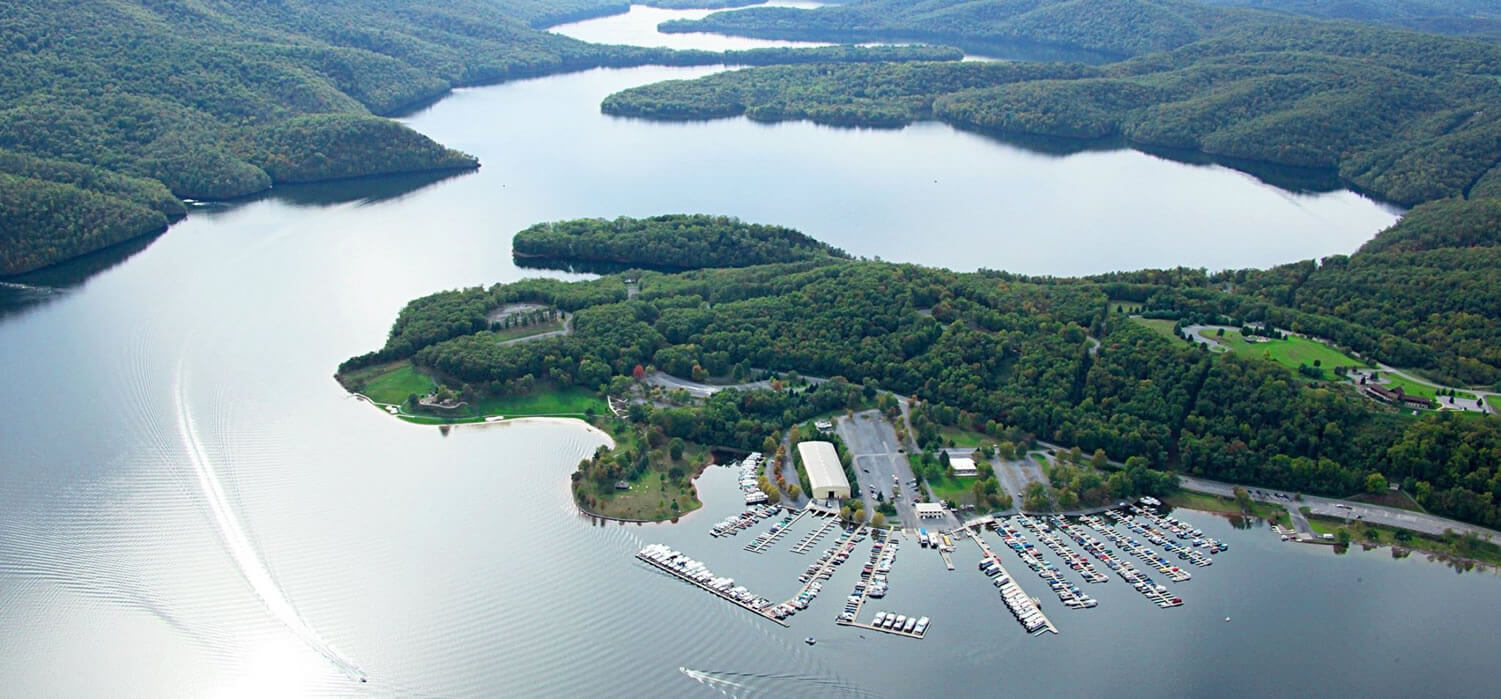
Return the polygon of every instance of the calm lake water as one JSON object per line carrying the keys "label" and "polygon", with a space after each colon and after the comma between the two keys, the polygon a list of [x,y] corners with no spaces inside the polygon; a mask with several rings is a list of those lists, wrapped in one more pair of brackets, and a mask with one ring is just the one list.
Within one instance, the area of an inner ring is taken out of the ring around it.
{"label": "calm lake water", "polygon": [[288,189],[257,201],[198,210],[158,239],[0,288],[0,606],[0,672],[7,695],[278,696],[306,694],[632,696],[867,696],[1045,694],[1483,696],[1493,662],[1489,639],[1501,621],[1497,577],[1375,551],[1336,556],[1202,514],[1192,521],[1233,546],[1187,584],[1173,586],[1187,606],[1161,612],[1117,580],[1088,588],[1101,606],[1081,613],[1060,609],[1044,586],[1023,580],[1063,631],[1057,637],[1027,638],[976,571],[974,546],[961,546],[954,573],[911,544],[901,552],[883,608],[931,616],[928,639],[866,638],[831,623],[859,568],[845,565],[812,608],[783,629],[650,571],[631,556],[643,543],[666,542],[771,597],[791,595],[808,560],[782,545],[759,557],[739,550],[750,536],[712,540],[707,527],[737,509],[731,470],[711,469],[699,485],[708,505],[676,526],[595,526],[575,516],[566,474],[601,441],[578,426],[530,422],[440,432],[399,422],[347,398],[329,376],[340,360],[378,346],[400,306],[421,293],[540,274],[511,265],[509,238],[517,229],[547,219],[703,211],[795,226],[858,254],[948,266],[1063,274],[1160,265],[1254,266],[1352,250],[1395,217],[1392,210],[1347,192],[1291,193],[1224,167],[1188,165],[1129,151],[1044,154],[927,123],[899,131],[837,130],[803,124],[759,125],[740,120],[664,125],[600,116],[598,100],[621,88],[716,70],[647,68],[580,73],[460,92],[407,120],[417,129],[482,158],[481,172],[453,178],[413,177]]}

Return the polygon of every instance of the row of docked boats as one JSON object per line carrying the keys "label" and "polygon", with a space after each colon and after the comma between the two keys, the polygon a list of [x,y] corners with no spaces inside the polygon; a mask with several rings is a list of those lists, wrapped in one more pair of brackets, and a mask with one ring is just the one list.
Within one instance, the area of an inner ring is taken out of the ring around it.
{"label": "row of docked boats", "polygon": [[755,505],[736,515],[729,517],[713,526],[709,532],[714,537],[733,536],[754,526],[761,521],[781,512],[781,508],[774,505]]}
{"label": "row of docked boats", "polygon": [[740,462],[741,468],[740,487],[742,491],[747,505],[754,505],[766,503],[768,499],[768,495],[759,488],[759,477],[762,464],[762,454],[758,452],[753,452]]}
{"label": "row of docked boats", "polygon": [[884,596],[887,590],[886,575],[876,573],[879,566],[884,566],[884,571],[889,571],[898,545],[897,540],[887,536],[883,530],[872,530],[872,547],[867,561],[863,568],[851,594],[847,598],[844,608],[836,618],[836,622],[842,624],[854,623],[866,598],[875,593]]}
{"label": "row of docked boats", "polygon": [[661,544],[651,544],[638,551],[637,558],[654,566],[755,612],[765,614],[765,610],[772,605],[770,600],[752,593],[743,586],[736,585],[732,578],[716,575],[702,563]]}
{"label": "row of docked boats", "polygon": [[1088,583],[1108,583],[1109,577],[1095,568],[1088,557],[1069,548],[1054,534],[1053,527],[1064,521],[1062,517],[1054,517],[1051,527],[1047,521],[1033,519],[1024,515],[1018,515],[1018,519],[1023,526],[1033,531],[1040,541],[1062,559],[1063,563],[1076,572]]}
{"label": "row of docked boats", "polygon": [[793,599],[768,609],[767,613],[778,619],[784,619],[806,609],[822,590],[823,584],[833,575],[833,568],[847,561],[855,546],[866,537],[860,530],[846,530],[841,535],[834,546],[825,550],[816,563],[809,567],[799,579],[804,585]]}
{"label": "row of docked boats", "polygon": [[909,616],[883,611],[877,614],[871,626],[878,629],[892,631],[918,637],[923,637],[930,621],[928,617]]}
{"label": "row of docked boats", "polygon": [[1188,541],[1194,548],[1201,548],[1210,554],[1216,554],[1228,550],[1228,545],[1212,537],[1206,537],[1201,530],[1173,517],[1164,517],[1160,515],[1151,507],[1134,507],[1130,508],[1134,514],[1139,514],[1179,539]]}
{"label": "row of docked boats", "polygon": [[1025,591],[1006,575],[1004,568],[991,553],[979,561],[979,571],[992,578],[1004,603],[1016,619],[1028,633],[1035,633],[1050,627],[1050,623],[1040,610],[1037,601],[1026,595]]}

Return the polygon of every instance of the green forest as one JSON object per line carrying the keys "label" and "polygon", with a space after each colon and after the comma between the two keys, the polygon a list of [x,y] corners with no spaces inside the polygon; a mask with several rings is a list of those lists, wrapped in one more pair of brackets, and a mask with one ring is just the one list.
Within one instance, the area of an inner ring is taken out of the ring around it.
{"label": "green forest", "polygon": [[566,261],[606,262],[633,265],[693,269],[707,267],[737,267],[829,257],[847,258],[848,254],[790,228],[746,223],[732,217],[676,214],[637,219],[621,217],[614,220],[586,219],[537,224],[517,233],[513,240],[513,251],[516,255]]}
{"label": "green forest", "polygon": [[[633,417],[668,438],[747,449],[830,406],[857,405],[865,388],[885,389],[930,402],[944,423],[1020,443],[1038,437],[1134,464],[1227,480],[1333,495],[1356,493],[1374,472],[1402,486],[1433,512],[1493,526],[1501,521],[1501,420],[1444,413],[1408,416],[1360,397],[1349,382],[1304,376],[1266,360],[1215,353],[1164,337],[1115,313],[1110,301],[1141,294],[1155,313],[1206,314],[1211,301],[1239,314],[1224,321],[1259,320],[1250,314],[1276,315],[1255,290],[1228,294],[1191,269],[1082,279],[1028,279],[995,272],[960,273],[909,265],[823,257],[796,262],[671,273],[636,271],[579,282],[538,279],[445,292],[415,300],[400,313],[384,348],[343,363],[341,373],[405,358],[457,390],[500,395],[575,386],[618,392],[649,366],[677,375],[745,376],[762,370],[841,379],[801,391],[722,392],[700,405],[632,408]],[[573,313],[574,334],[519,344],[500,345],[484,320],[492,309],[517,302],[545,303]],[[1383,342],[1421,346],[1376,329],[1354,326]],[[1314,311],[1279,309],[1296,318],[1321,319]],[[627,277],[635,279],[640,293],[627,295]]]}
{"label": "green forest", "polygon": [[610,96],[603,108],[615,114],[670,119],[747,115],[760,120],[807,119],[837,125],[890,127],[932,117],[962,128],[1003,134],[1115,141],[1142,147],[1200,152],[1226,159],[1332,171],[1351,187],[1403,205],[1501,190],[1501,80],[1501,44],[1358,23],[1324,21],[1280,14],[1216,8],[1173,0],[1112,0],[1083,6],[1076,0],[1043,0],[1003,5],[955,0],[913,4],[887,0],[870,1],[812,11],[757,8],[674,25],[676,29],[797,38],[848,36],[874,27],[913,36],[1024,39],[1114,52],[1129,59],[1092,68],[1051,63],[1033,75],[1013,65],[834,67],[811,70],[763,69],[648,86]]}
{"label": "green forest", "polygon": [[[143,216],[136,203],[173,218],[184,213],[180,202],[164,203],[163,190],[173,198],[224,199],[249,195],[283,183],[394,173],[476,167],[476,161],[382,117],[442,95],[452,88],[594,67],[651,64],[779,63],[896,60],[958,60],[958,49],[921,46],[789,48],[725,52],[689,51],[594,45],[538,30],[550,24],[627,11],[629,4],[604,0],[456,0],[439,4],[402,0],[283,0],[253,3],[224,0],[81,0],[8,4],[0,26],[0,173],[6,174],[7,215],[5,226],[2,274],[24,273],[165,226],[159,218]],[[78,213],[48,212],[63,199],[80,202]]]}

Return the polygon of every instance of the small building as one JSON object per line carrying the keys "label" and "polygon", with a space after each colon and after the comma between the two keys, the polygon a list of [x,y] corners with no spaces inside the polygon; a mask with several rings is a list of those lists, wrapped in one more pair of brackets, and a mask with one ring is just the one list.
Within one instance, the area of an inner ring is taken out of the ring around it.
{"label": "small building", "polygon": [[914,507],[917,515],[920,519],[939,518],[945,517],[947,513],[943,505],[939,503],[915,503]]}
{"label": "small building", "polygon": [[956,477],[978,477],[978,469],[972,458],[968,457],[956,457],[950,456],[950,465]]}
{"label": "small building", "polygon": [[628,481],[624,480],[618,480],[615,484],[615,490],[629,490],[631,486]]}
{"label": "small building", "polygon": [[833,424],[830,420],[824,420],[819,420],[814,423],[816,429],[823,433],[833,432]]}
{"label": "small building", "polygon": [[811,497],[815,499],[848,499],[851,494],[850,485],[833,443],[824,441],[806,441],[798,443],[798,451],[812,487]]}

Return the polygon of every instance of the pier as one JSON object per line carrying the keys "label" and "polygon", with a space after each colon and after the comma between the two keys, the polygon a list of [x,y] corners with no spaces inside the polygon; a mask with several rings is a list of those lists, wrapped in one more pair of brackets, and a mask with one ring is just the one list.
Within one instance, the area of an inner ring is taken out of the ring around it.
{"label": "pier", "polygon": [[[1033,531],[1043,544],[1060,556],[1069,567],[1079,573],[1084,580],[1089,583],[1108,583],[1109,577],[1096,569],[1087,557],[1070,549],[1049,530],[1047,524],[1035,520],[1025,515],[1018,515],[1018,519],[1023,526]],[[1054,518],[1054,526],[1062,518]]]}
{"label": "pier", "polygon": [[982,551],[985,559],[999,569],[998,579],[1004,579],[998,587],[1005,603],[1019,623],[1030,633],[1039,633],[1044,630],[1055,634],[1059,631],[1040,609],[1036,601],[1030,598],[1015,582],[998,557],[983,539],[975,528],[965,527],[965,530]]}
{"label": "pier", "polygon": [[837,517],[826,517],[824,523],[814,530],[805,535],[792,547],[791,552],[798,554],[805,554],[812,548],[832,529],[839,523]]}
{"label": "pier", "polygon": [[783,626],[789,625],[765,612],[770,603],[763,598],[750,596],[742,587],[731,587],[727,584],[716,587],[714,583],[728,579],[714,577],[703,565],[661,544],[654,544],[646,547],[636,554],[636,558],[682,581],[699,588],[758,616]]}
{"label": "pier", "polygon": [[760,534],[751,542],[745,546],[744,550],[754,553],[762,553],[769,549],[775,542],[784,536],[797,521],[810,511],[805,509],[783,519],[769,530]]}

